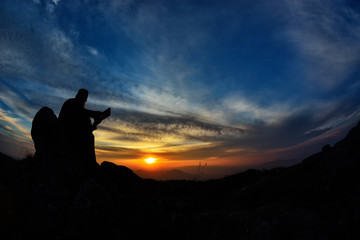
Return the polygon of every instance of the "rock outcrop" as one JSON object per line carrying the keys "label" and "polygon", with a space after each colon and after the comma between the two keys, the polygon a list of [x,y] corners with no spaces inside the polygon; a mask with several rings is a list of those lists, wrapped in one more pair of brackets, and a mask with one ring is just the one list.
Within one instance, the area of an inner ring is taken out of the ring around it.
{"label": "rock outcrop", "polygon": [[134,185],[139,183],[142,179],[137,175],[130,169],[124,166],[120,166],[110,162],[105,161],[101,163],[101,168],[109,179],[121,189],[126,189],[133,186]]}

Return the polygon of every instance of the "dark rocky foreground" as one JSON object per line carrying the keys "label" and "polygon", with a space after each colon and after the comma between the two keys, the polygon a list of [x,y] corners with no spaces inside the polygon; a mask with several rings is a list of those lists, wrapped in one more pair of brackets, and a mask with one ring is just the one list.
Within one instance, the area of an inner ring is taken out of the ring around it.
{"label": "dark rocky foreground", "polygon": [[277,168],[270,170],[251,170],[221,179],[203,182],[185,181],[158,181],[141,179],[129,169],[106,162],[99,166],[91,177],[61,176],[63,181],[56,183],[50,182],[39,169],[36,158],[28,158],[21,161],[16,161],[2,154],[0,156],[0,229],[1,239],[169,239],[360,239],[360,186],[358,182],[360,167],[360,122],[345,138],[333,146],[326,145],[322,151],[307,158],[300,164],[286,168]]}

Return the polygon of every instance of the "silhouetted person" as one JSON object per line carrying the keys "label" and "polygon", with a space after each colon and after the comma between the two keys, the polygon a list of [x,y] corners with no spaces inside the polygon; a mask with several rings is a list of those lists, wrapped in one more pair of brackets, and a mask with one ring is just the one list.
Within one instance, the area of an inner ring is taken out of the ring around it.
{"label": "silhouetted person", "polygon": [[56,177],[58,168],[59,167],[57,163],[58,151],[60,144],[58,136],[58,120],[53,110],[47,107],[42,107],[36,114],[34,118],[32,123],[31,134],[34,144],[36,151],[34,157],[38,172],[37,175],[41,177],[45,177],[45,180],[52,183],[56,180],[53,179]]}
{"label": "silhouetted person", "polygon": [[[98,166],[96,159],[94,148],[94,136],[92,132],[96,129],[96,125],[100,123],[104,118],[110,115],[110,109],[108,109],[104,112],[88,110],[84,107],[88,97],[88,91],[85,89],[80,89],[75,98],[73,98],[66,100],[61,109],[59,116],[64,142],[65,152],[67,156],[72,156],[69,160],[74,162],[69,163],[78,170],[88,174],[87,172]],[[93,125],[91,121],[92,117],[95,120]]]}

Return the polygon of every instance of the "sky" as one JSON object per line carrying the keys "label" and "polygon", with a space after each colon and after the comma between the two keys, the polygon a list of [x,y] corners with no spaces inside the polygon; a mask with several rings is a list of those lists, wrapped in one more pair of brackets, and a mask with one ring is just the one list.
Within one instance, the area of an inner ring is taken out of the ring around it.
{"label": "sky", "polygon": [[[360,118],[360,1],[340,0],[214,1],[174,0],[98,0],[71,1],[65,0],[1,0],[0,5],[0,152],[19,158],[35,152],[30,133],[33,116],[43,106],[48,106],[58,115],[64,101],[75,96],[79,88],[89,89],[88,109],[104,111],[107,107],[112,107],[112,116],[103,121],[95,133],[97,162],[110,161],[133,168],[174,168],[204,164],[215,169],[244,167],[285,160],[299,160],[318,151],[327,143],[333,144],[345,136],[347,132]],[[145,164],[143,160],[149,157],[157,158],[156,164]]]}

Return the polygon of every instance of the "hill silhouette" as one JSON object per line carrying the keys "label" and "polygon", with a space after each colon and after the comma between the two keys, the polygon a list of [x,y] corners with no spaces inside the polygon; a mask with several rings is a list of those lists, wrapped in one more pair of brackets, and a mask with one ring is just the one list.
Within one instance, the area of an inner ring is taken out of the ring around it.
{"label": "hill silhouette", "polygon": [[177,169],[172,169],[170,170],[155,170],[151,171],[141,170],[136,170],[134,171],[135,173],[143,178],[147,179],[162,180],[192,180],[194,179],[194,175],[191,174]]}
{"label": "hill silhouette", "polygon": [[47,176],[36,157],[17,161],[0,153],[0,174],[1,210],[0,227],[1,239],[121,239],[143,239],[148,238],[165,239],[360,239],[360,232],[358,225],[360,218],[360,188],[358,181],[360,166],[360,122],[344,138],[333,146],[327,145],[319,152],[305,159],[299,164],[289,167],[260,170],[250,169],[238,174],[215,180],[203,181],[158,181],[140,178],[130,169],[104,161],[96,170],[96,175],[86,176],[60,175],[56,182]]}

